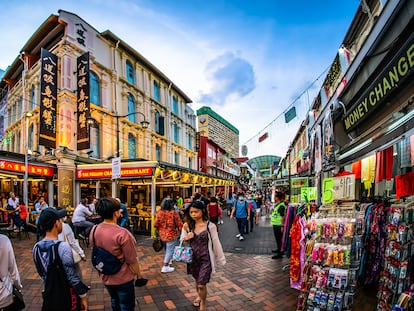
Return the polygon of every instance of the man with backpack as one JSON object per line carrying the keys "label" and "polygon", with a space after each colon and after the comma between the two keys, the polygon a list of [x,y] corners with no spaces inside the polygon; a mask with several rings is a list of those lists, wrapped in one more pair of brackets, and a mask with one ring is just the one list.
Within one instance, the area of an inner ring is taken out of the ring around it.
{"label": "man with backpack", "polygon": [[[96,206],[96,212],[103,218],[103,222],[92,228],[89,239],[93,248],[102,249],[108,254],[101,257],[103,265],[95,264],[100,260],[95,260],[92,254],[92,261],[95,267],[99,272],[100,279],[107,290],[111,298],[112,310],[135,311],[135,290],[134,286],[141,286],[145,285],[147,280],[141,277],[138,255],[135,248],[136,244],[135,238],[130,231],[117,225],[117,221],[121,214],[121,208],[120,204],[115,198],[103,197],[98,200]],[[103,262],[110,259],[114,256],[121,265],[116,264],[116,270],[105,272],[101,267],[109,266]]]}
{"label": "man with backpack", "polygon": [[236,218],[237,223],[239,232],[240,233],[235,236],[241,241],[245,240],[244,239],[245,231],[248,221],[250,218],[250,211],[248,208],[247,202],[246,202],[243,194],[239,192],[238,196],[238,200],[235,203],[232,209],[230,217],[232,219],[234,215]]}
{"label": "man with backpack", "polygon": [[63,219],[66,215],[66,209],[57,210],[53,208],[45,208],[39,216],[38,225],[45,234],[45,238],[36,243],[33,249],[33,259],[38,273],[43,281],[43,300],[42,311],[57,311],[84,310],[88,310],[87,294],[89,287],[83,283],[74,263],[72,251],[70,245],[66,242],[58,241],[58,235],[62,230],[62,225]]}

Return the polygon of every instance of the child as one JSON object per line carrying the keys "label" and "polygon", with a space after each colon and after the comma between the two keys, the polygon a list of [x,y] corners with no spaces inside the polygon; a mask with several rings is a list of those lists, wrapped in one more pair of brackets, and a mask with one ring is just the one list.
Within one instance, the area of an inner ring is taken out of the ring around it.
{"label": "child", "polygon": [[207,289],[206,284],[210,281],[211,273],[215,273],[216,263],[224,265],[226,261],[218,235],[216,225],[208,221],[209,218],[207,209],[201,201],[193,201],[187,210],[186,222],[183,226],[181,234],[181,240],[189,241],[193,251],[193,262],[187,265],[188,273],[194,277],[196,286],[197,298],[193,301],[193,306],[200,307],[201,311],[206,310],[206,305]]}

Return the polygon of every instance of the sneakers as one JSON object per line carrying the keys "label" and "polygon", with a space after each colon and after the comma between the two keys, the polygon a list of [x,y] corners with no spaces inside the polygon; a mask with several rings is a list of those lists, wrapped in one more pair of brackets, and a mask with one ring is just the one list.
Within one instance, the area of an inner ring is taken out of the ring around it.
{"label": "sneakers", "polygon": [[236,237],[236,238],[240,238],[241,236],[241,234],[237,234]]}
{"label": "sneakers", "polygon": [[239,241],[243,241],[244,239],[243,235],[242,237],[241,235],[239,238]]}
{"label": "sneakers", "polygon": [[271,257],[273,259],[279,259],[283,258],[283,255],[279,253]]}
{"label": "sneakers", "polygon": [[163,266],[161,270],[161,273],[169,273],[175,271],[175,268],[173,267],[167,266]]}

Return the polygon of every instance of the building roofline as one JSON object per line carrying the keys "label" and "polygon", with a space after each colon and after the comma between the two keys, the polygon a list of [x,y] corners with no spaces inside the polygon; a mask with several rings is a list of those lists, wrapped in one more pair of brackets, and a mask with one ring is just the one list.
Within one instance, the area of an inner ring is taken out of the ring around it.
{"label": "building roofline", "polygon": [[228,127],[231,130],[237,134],[239,134],[239,130],[229,122],[215,112],[209,107],[205,106],[203,106],[197,110],[197,116],[203,115],[206,114],[210,116]]}
{"label": "building roofline", "polygon": [[164,81],[169,85],[171,85],[171,89],[175,90],[179,95],[183,97],[186,103],[192,103],[192,100],[179,88],[163,73],[156,67],[147,59],[128,44],[112,32],[109,29],[99,34],[109,41],[116,45],[118,41],[121,48],[125,50],[138,61],[142,63],[149,69],[155,73],[158,77]]}

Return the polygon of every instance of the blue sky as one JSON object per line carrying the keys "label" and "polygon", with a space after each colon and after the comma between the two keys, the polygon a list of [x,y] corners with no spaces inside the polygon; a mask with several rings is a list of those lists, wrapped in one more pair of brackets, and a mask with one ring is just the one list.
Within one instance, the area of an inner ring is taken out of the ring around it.
{"label": "blue sky", "polygon": [[[194,101],[190,106],[195,110],[205,105],[210,107],[240,130],[240,145],[247,142],[250,157],[267,154],[284,156],[288,147],[305,115],[325,76],[312,84],[332,63],[359,5],[358,0],[336,1],[255,1],[233,0],[228,1],[182,0],[68,0],[64,1],[28,0],[12,1],[0,0],[1,15],[0,22],[0,69],[6,69],[13,61],[32,34],[50,14],[56,14],[60,8],[78,15],[99,31],[110,30],[134,48],[163,72]],[[294,103],[299,117],[285,125],[283,114]],[[258,144],[258,137],[265,132],[269,132],[269,138]]]}

